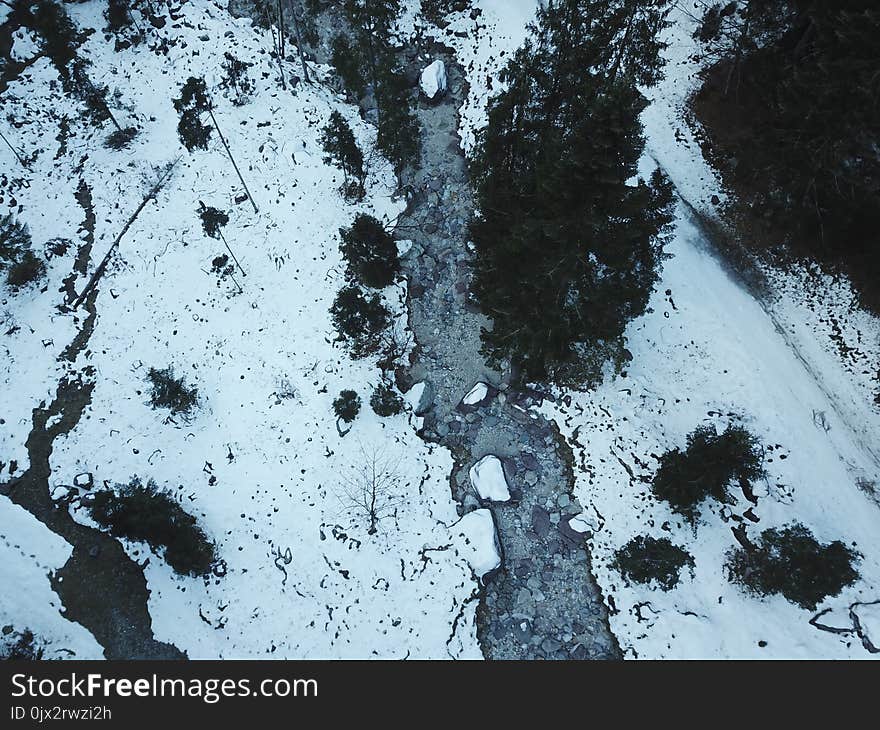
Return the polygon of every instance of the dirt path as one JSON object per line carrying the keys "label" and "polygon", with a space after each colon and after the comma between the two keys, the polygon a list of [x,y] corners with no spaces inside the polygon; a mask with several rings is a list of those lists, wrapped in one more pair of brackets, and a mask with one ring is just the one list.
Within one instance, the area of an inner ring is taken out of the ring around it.
{"label": "dirt path", "polygon": [[[478,635],[485,657],[493,659],[543,658],[562,659],[620,658],[620,648],[609,628],[606,608],[594,577],[584,538],[568,526],[568,521],[582,510],[572,495],[571,452],[551,423],[526,411],[534,395],[510,389],[503,374],[486,367],[480,352],[480,331],[490,323],[468,303],[467,225],[474,209],[466,164],[457,134],[459,108],[467,93],[466,80],[449,52],[438,46],[430,49],[431,59],[441,58],[447,66],[450,91],[440,104],[421,103],[418,114],[424,130],[423,166],[405,181],[413,196],[406,213],[399,219],[396,237],[414,241],[403,267],[410,283],[410,323],[418,345],[411,366],[403,379],[410,383],[425,381],[433,403],[425,413],[424,437],[449,447],[457,462],[450,483],[462,514],[481,505],[468,480],[468,469],[478,459],[490,453],[502,458],[513,498],[506,504],[491,504],[504,559],[501,569],[489,579],[478,609]],[[478,381],[492,386],[492,396],[476,408],[460,407],[461,400]]]}

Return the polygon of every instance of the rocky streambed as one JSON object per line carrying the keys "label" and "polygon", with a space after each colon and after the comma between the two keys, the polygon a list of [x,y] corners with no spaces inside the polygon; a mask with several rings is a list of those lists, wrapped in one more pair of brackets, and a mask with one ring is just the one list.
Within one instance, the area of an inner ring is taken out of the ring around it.
{"label": "rocky streambed", "polygon": [[[450,51],[438,44],[404,51],[413,65],[442,59],[447,71],[447,91],[437,102],[421,98],[417,112],[423,129],[423,152],[421,168],[410,173],[404,181],[411,197],[407,210],[397,223],[396,237],[414,242],[403,263],[409,286],[410,325],[417,344],[402,386],[425,381],[423,437],[449,448],[456,461],[450,484],[461,514],[485,505],[493,513],[503,565],[486,579],[477,613],[478,637],[487,659],[608,659],[622,656],[616,639],[609,629],[606,606],[594,577],[584,536],[568,524],[582,509],[572,494],[571,451],[552,423],[530,410],[541,395],[512,388],[507,375],[487,367],[480,353],[480,328],[492,326],[469,302],[468,227],[474,208],[467,167],[458,136],[458,110],[467,93],[466,79]],[[511,495],[509,502],[483,502],[468,478],[471,465],[489,453],[501,459]],[[478,382],[488,385],[486,396],[474,404],[461,402]]]}

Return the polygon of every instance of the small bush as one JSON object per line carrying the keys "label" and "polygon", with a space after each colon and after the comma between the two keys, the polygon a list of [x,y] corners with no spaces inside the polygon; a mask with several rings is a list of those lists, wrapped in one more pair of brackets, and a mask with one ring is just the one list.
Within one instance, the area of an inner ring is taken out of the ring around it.
{"label": "small bush", "polygon": [[116,150],[126,149],[137,135],[138,130],[134,127],[128,127],[120,130],[116,130],[107,136],[105,143],[107,147]]}
{"label": "small bush", "polygon": [[383,383],[375,388],[370,399],[370,405],[374,412],[381,417],[388,417],[396,415],[400,413],[404,410],[404,401],[389,384]]}
{"label": "small bush", "polygon": [[136,477],[127,485],[117,485],[116,490],[103,490],[94,494],[94,500],[88,507],[92,518],[115,537],[145,542],[156,552],[164,552],[164,559],[178,574],[198,576],[209,574],[217,561],[216,546],[208,538],[193,516],[187,513],[168,491],[159,489],[152,480],[145,485]]}
{"label": "small bush", "polygon": [[333,403],[333,409],[337,417],[346,423],[351,423],[357,416],[360,411],[361,405],[361,400],[358,394],[352,390],[342,390]]}
{"label": "small bush", "polygon": [[23,252],[31,248],[31,237],[27,225],[19,222],[10,214],[0,216],[0,266],[8,265],[19,259]]}
{"label": "small bush", "polygon": [[339,292],[330,310],[333,323],[339,334],[339,338],[347,344],[352,355],[356,360],[378,352],[382,345],[382,334],[391,322],[391,315],[377,294],[366,297],[361,289],[356,284],[349,284]]}
{"label": "small bush", "polygon": [[226,52],[223,65],[224,77],[221,83],[221,88],[229,88],[234,94],[232,101],[237,106],[243,106],[254,92],[254,84],[248,75],[247,69],[254,64],[242,61],[230,53]]}
{"label": "small bush", "polygon": [[173,368],[170,366],[161,370],[151,367],[147,376],[152,383],[151,404],[153,408],[167,408],[174,414],[189,414],[196,405],[198,400],[198,393],[195,387],[187,387],[184,378],[175,378]]}
{"label": "small bush", "polygon": [[347,262],[349,273],[366,286],[376,288],[386,287],[393,283],[400,270],[396,243],[379,220],[369,215],[359,214],[349,228],[340,229],[341,242],[340,249]]}
{"label": "small bush", "polygon": [[741,426],[730,425],[722,434],[717,434],[714,428],[707,426],[699,427],[687,437],[687,449],[683,452],[675,448],[662,455],[659,468],[652,482],[652,491],[658,498],[667,502],[674,510],[692,517],[698,505],[708,496],[722,502],[729,501],[728,488],[734,480],[743,485],[747,485],[764,475],[762,450],[757,439]]}
{"label": "small bush", "polygon": [[729,553],[726,567],[729,579],[760,595],[780,594],[790,601],[806,609],[813,610],[825,597],[838,595],[843,588],[853,583],[859,576],[853,565],[859,555],[838,540],[822,546],[805,526],[796,523],[782,528],[773,528],[762,531],[759,542],[750,549],[738,548]]}
{"label": "small bush", "polygon": [[650,536],[639,535],[630,540],[626,545],[616,551],[612,565],[625,577],[637,583],[646,584],[656,580],[662,590],[668,591],[678,584],[682,567],[688,566],[693,573],[694,561],[689,553],[666,538],[657,539]]}
{"label": "small bush", "polygon": [[228,224],[229,220],[228,214],[214,207],[203,205],[199,211],[199,214],[205,234],[212,238],[218,238],[222,232],[222,228]]}
{"label": "small bush", "polygon": [[10,265],[7,274],[7,283],[14,289],[18,289],[37,281],[43,278],[46,270],[45,263],[30,250],[25,250],[17,261]]}
{"label": "small bush", "polygon": [[43,660],[44,648],[36,642],[34,634],[30,630],[26,629],[20,633],[11,634],[11,627],[9,627],[10,635],[5,636],[3,640],[3,644],[0,648],[0,660],[9,660],[13,661],[17,660],[32,661]]}

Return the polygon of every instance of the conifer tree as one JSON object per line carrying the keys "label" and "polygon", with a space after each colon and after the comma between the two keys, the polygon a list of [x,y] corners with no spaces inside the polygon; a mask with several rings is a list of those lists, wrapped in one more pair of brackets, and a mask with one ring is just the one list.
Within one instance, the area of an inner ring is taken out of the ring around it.
{"label": "conifer tree", "polygon": [[353,358],[358,359],[378,352],[382,345],[382,334],[391,323],[391,314],[382,302],[378,294],[373,294],[368,298],[356,284],[349,284],[339,292],[330,311],[334,325],[339,333],[339,339],[347,344]]}
{"label": "conifer tree", "polygon": [[494,320],[492,328],[483,332],[484,352],[493,365],[510,360],[523,378],[587,384],[599,382],[607,360],[619,370],[628,358],[623,336],[626,324],[644,311],[662,260],[662,233],[671,219],[671,186],[659,172],[632,185],[644,144],[638,117],[646,102],[635,86],[659,79],[661,45],[654,36],[664,23],[667,2],[557,0],[541,11],[533,35],[501,74],[506,90],[493,101],[474,164],[480,215],[471,228],[476,250],[472,291],[484,312]]}
{"label": "conifer tree", "polygon": [[340,249],[347,262],[349,274],[357,279],[366,286],[374,288],[382,288],[392,284],[400,270],[396,243],[378,219],[365,214],[358,214],[350,228],[340,230],[341,240]]}
{"label": "conifer tree", "polygon": [[230,160],[250,200],[256,214],[258,208],[247,186],[215,117],[212,103],[203,78],[191,77],[181,88],[181,96],[173,100],[174,106],[180,115],[178,131],[181,141],[190,153],[195,149],[207,149],[211,134],[211,127],[203,123],[202,115],[207,112]]}
{"label": "conifer tree", "polygon": [[130,13],[130,0],[108,0],[107,9],[105,13],[110,30],[120,30],[126,27],[132,23],[132,17]]}
{"label": "conifer tree", "polygon": [[704,85],[695,98],[695,108],[708,133],[718,163],[756,233],[749,240],[788,244],[789,252],[817,259],[849,275],[860,291],[862,303],[880,311],[880,247],[873,244],[880,224],[880,106],[877,102],[880,61],[880,6],[869,0],[744,0],[709,5],[695,34],[712,64],[706,71]]}
{"label": "conifer tree", "polygon": [[[323,130],[322,145],[326,155],[324,159],[325,163],[334,164],[343,171],[345,182],[344,188],[347,196],[358,200],[362,199],[365,193],[364,185],[365,175],[363,155],[357,143],[350,126],[340,112],[334,110],[327,125]],[[352,177],[353,181],[349,184]]]}
{"label": "conifer tree", "polygon": [[392,29],[401,9],[401,0],[344,0],[343,5],[355,42],[338,37],[334,40],[333,60],[350,91],[359,95],[369,87],[375,96],[378,121],[377,146],[391,162],[398,177],[408,165],[417,164],[421,149],[420,128],[411,108],[411,97],[404,77],[398,66],[391,40]]}

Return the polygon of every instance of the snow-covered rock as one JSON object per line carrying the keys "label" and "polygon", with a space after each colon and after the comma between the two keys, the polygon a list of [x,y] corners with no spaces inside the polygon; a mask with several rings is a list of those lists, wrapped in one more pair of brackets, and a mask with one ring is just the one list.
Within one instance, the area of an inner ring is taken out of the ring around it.
{"label": "snow-covered rock", "polygon": [[436,60],[426,67],[422,72],[420,82],[420,86],[424,94],[430,99],[434,99],[438,94],[442,95],[446,90],[447,86],[447,76],[444,62],[441,60]]}
{"label": "snow-covered rock", "polygon": [[456,524],[458,535],[464,538],[465,545],[467,550],[467,560],[476,574],[482,577],[499,567],[501,563],[501,558],[493,516],[489,509],[478,509],[467,514]]}
{"label": "snow-covered rock", "polygon": [[487,455],[472,466],[469,472],[469,477],[472,485],[481,499],[499,502],[504,502],[510,500],[510,495],[502,463],[498,457],[493,455]]}
{"label": "snow-covered rock", "polygon": [[473,387],[463,399],[462,402],[465,405],[475,405],[485,400],[489,392],[488,386],[484,382],[479,382]]}
{"label": "snow-covered rock", "polygon": [[413,244],[412,240],[396,240],[396,246],[399,259],[404,257],[411,251]]}

